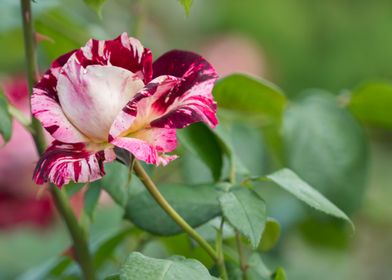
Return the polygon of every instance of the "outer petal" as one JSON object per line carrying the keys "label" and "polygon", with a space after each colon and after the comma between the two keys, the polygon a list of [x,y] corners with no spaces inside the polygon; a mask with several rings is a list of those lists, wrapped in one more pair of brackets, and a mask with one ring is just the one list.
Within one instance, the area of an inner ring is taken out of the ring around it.
{"label": "outer petal", "polygon": [[65,184],[69,183],[71,180],[75,182],[90,182],[101,178],[105,174],[104,172],[103,163],[114,160],[115,156],[113,149],[107,148],[106,150],[94,151],[90,151],[84,143],[67,144],[55,140],[42,156],[37,164],[33,177],[35,182],[38,184],[42,184],[45,182],[50,181],[60,187]]}
{"label": "outer petal", "polygon": [[56,139],[63,142],[72,143],[83,142],[87,140],[85,136],[73,126],[64,114],[60,105],[57,93],[57,81],[61,67],[67,62],[69,58],[75,51],[73,51],[60,57],[52,63],[51,67],[36,85],[33,89],[33,93],[31,100],[32,113],[42,124],[45,129]]}
{"label": "outer petal", "polygon": [[144,48],[138,39],[128,37],[127,33],[122,33],[121,35],[113,40],[98,40],[92,39],[82,48],[76,52],[76,58],[81,63],[84,68],[90,65],[112,65],[126,69],[136,74],[147,83],[152,79],[152,56],[151,52],[148,48]]}
{"label": "outer petal", "polygon": [[176,133],[175,129],[154,128],[150,128],[139,131],[133,134],[128,137],[118,137],[112,140],[111,144],[125,149],[132,153],[136,158],[150,164],[161,165],[159,164],[165,165],[172,160],[178,157],[174,155],[169,156],[164,154],[165,152],[169,152],[174,150],[177,146]]}
{"label": "outer petal", "polygon": [[132,99],[131,99],[117,116],[110,129],[109,141],[110,141],[120,135],[125,135],[143,128],[150,125],[148,124],[155,116],[152,110],[152,103],[161,96],[167,95],[175,86],[181,82],[181,79],[171,76],[160,76],[149,83]]}
{"label": "outer petal", "polygon": [[109,130],[113,122],[120,111],[127,103],[144,85],[141,79],[129,71],[119,67],[113,66],[90,65],[84,68],[76,61],[72,58],[63,66],[62,71],[58,78],[57,90],[62,109],[67,118],[85,135],[92,139],[99,141],[107,141]]}
{"label": "outer petal", "polygon": [[212,88],[218,76],[213,67],[199,55],[189,52],[174,50],[163,55],[154,62],[153,67],[154,78],[163,75],[170,75],[182,78],[182,82],[169,93],[158,98],[152,105],[154,110],[159,117],[151,122],[151,126],[155,127],[176,128],[182,128],[187,126],[192,123],[202,121],[208,124],[212,127],[216,126],[218,122],[216,118],[216,104],[212,96]]}

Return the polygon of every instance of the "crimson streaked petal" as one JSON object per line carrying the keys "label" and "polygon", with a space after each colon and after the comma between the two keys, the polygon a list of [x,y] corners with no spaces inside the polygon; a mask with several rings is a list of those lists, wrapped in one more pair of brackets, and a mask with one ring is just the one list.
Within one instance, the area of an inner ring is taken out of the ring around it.
{"label": "crimson streaked petal", "polygon": [[212,89],[218,76],[214,69],[205,59],[198,55],[190,52],[174,50],[163,55],[153,63],[153,68],[154,78],[163,75],[171,75],[182,79],[181,83],[166,95],[163,95],[152,104],[154,111],[160,116],[151,122],[151,126],[155,127],[176,128],[182,128],[187,126],[192,123],[202,121],[208,124],[212,127],[216,126],[218,122],[216,118],[216,104],[212,96]]}
{"label": "crimson streaked petal", "polygon": [[148,48],[144,48],[142,44],[137,39],[128,37],[127,33],[123,33],[113,40],[100,40],[92,39],[82,48],[76,52],[76,57],[79,63],[85,68],[89,65],[110,65],[120,67],[130,71],[136,74],[147,83],[152,79],[152,56],[151,52]]}
{"label": "crimson streaked petal", "polygon": [[67,62],[69,58],[75,51],[70,52],[61,56],[52,63],[51,67],[43,76],[33,89],[33,94],[31,98],[31,103],[32,113],[41,123],[46,130],[56,139],[63,142],[71,143],[84,142],[87,138],[74,127],[63,113],[59,100],[57,92],[57,85],[59,73],[62,66]]}
{"label": "crimson streaked petal", "polygon": [[107,148],[103,150],[93,151],[89,150],[87,146],[83,143],[75,143],[71,144],[54,141],[41,157],[37,165],[33,175],[34,181],[38,184],[42,184],[49,181],[60,187],[72,181],[77,182],[91,182],[99,179],[105,174],[104,170],[103,163],[111,161],[115,159],[114,151],[110,148]]}
{"label": "crimson streaked petal", "polygon": [[118,137],[112,140],[111,144],[129,151],[139,160],[145,161],[146,163],[158,165],[165,165],[178,157],[175,155],[166,155],[165,152],[173,151],[177,145],[176,133],[175,129],[153,128],[141,130],[126,137]]}
{"label": "crimson streaked petal", "polygon": [[161,76],[153,80],[148,84],[128,102],[117,116],[110,129],[109,141],[114,138],[140,129],[149,125],[149,123],[156,115],[151,109],[151,105],[158,97],[167,95],[181,80],[181,79],[171,76]]}

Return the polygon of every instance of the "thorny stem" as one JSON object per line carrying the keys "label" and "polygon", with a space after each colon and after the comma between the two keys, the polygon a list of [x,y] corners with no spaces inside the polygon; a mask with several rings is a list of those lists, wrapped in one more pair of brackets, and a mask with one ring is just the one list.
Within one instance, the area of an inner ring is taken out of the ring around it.
{"label": "thorny stem", "polygon": [[[56,208],[62,217],[72,238],[75,252],[75,258],[79,265],[86,280],[94,280],[95,276],[88,245],[85,234],[82,228],[80,227],[76,218],[72,211],[65,193],[61,191],[55,186],[51,184],[50,189]],[[38,72],[36,52],[36,44],[33,27],[31,7],[31,0],[21,0],[21,11],[23,23],[23,28],[25,51],[28,85],[29,83],[29,93],[32,94],[32,89],[38,78]],[[36,118],[32,118],[31,126],[33,131],[32,135],[37,150],[40,155],[44,152],[46,146],[46,142],[41,125]]]}
{"label": "thorny stem", "polygon": [[162,195],[159,190],[144,169],[140,163],[136,160],[134,164],[134,170],[137,175],[140,179],[149,192],[155,200],[161,207],[181,228],[201,246],[211,257],[216,263],[220,259],[217,253],[206,240],[189,225],[176,211]]}

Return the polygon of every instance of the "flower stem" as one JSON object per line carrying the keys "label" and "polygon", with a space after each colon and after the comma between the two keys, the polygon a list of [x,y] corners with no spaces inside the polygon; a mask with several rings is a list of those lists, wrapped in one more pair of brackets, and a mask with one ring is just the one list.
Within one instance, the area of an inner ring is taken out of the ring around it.
{"label": "flower stem", "polygon": [[[65,193],[52,184],[51,183],[50,189],[56,208],[62,217],[67,227],[73,241],[76,261],[78,262],[84,276],[84,279],[89,280],[94,280],[95,276],[88,245],[85,234],[72,211]],[[32,89],[38,78],[38,72],[36,52],[36,44],[32,19],[31,0],[21,0],[21,11],[23,23],[23,27],[27,75],[30,96],[32,93]],[[46,142],[41,125],[36,118],[32,118],[31,126],[33,131],[32,136],[34,140],[37,151],[41,155],[44,151],[46,147]]]}
{"label": "flower stem", "polygon": [[216,243],[216,249],[219,259],[217,262],[217,265],[221,276],[223,280],[228,280],[228,277],[224,259],[222,244],[223,246],[223,233],[224,219],[222,216],[220,227],[218,231],[217,230]]}
{"label": "flower stem", "polygon": [[239,255],[240,266],[242,273],[242,278],[243,280],[247,280],[248,278],[247,273],[248,265],[246,259],[246,257],[244,253],[243,246],[240,233],[236,230],[235,236],[236,234],[236,239],[237,247]]}
{"label": "flower stem", "polygon": [[218,262],[220,258],[217,253],[206,240],[195,231],[176,211],[162,195],[159,190],[144,169],[138,161],[136,160],[134,164],[134,170],[135,172],[152,196],[161,207],[181,228],[201,246],[211,257],[214,261]]}

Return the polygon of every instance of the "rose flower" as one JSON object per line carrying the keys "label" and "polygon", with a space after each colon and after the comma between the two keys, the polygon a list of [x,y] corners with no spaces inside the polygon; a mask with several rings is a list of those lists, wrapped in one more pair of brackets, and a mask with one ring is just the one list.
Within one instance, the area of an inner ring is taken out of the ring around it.
{"label": "rose flower", "polygon": [[97,180],[104,175],[104,163],[115,160],[114,147],[126,149],[137,159],[153,165],[165,165],[177,156],[165,154],[173,151],[177,145],[176,130],[201,121],[213,127],[217,126],[216,105],[211,93],[217,74],[211,65],[199,55],[189,52],[175,50],[162,55],[152,64],[152,55],[149,49],[143,47],[139,41],[124,33],[115,39],[103,41],[93,39],[80,49],[72,51],[60,57],[52,63],[51,67],[33,89],[33,95],[31,99],[32,113],[55,139],[39,160],[34,175],[35,182],[39,184],[50,181],[60,187],[72,180],[76,182],[87,182]]}

